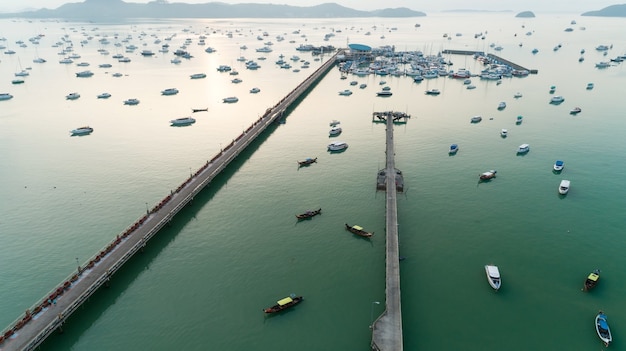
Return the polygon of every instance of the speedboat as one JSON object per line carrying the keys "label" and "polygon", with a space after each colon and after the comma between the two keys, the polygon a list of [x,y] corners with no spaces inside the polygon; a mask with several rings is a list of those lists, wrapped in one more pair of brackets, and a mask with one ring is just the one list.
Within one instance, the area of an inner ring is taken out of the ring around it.
{"label": "speedboat", "polygon": [[424,92],[428,95],[439,95],[440,93],[441,92],[437,89],[431,89]]}
{"label": "speedboat", "polygon": [[104,93],[102,93],[97,96],[98,99],[106,99],[112,96],[111,95],[111,94],[106,92]]}
{"label": "speedboat", "polygon": [[518,147],[517,152],[518,154],[527,153],[529,150],[529,144],[522,144]]}
{"label": "speedboat", "polygon": [[327,147],[329,151],[340,151],[344,150],[348,148],[348,144],[345,142],[339,141],[329,144]]}
{"label": "speedboat", "polygon": [[12,96],[14,95],[12,95],[8,93],[0,93],[0,100],[8,100],[14,97]]}
{"label": "speedboat", "polygon": [[518,124],[518,125],[522,123],[523,117],[524,116],[518,115],[516,119],[516,124]]}
{"label": "speedboat", "polygon": [[498,267],[494,265],[485,265],[485,270],[487,277],[489,283],[492,288],[497,291],[500,288],[501,284],[501,279]]}
{"label": "speedboat", "polygon": [[76,73],[76,77],[90,77],[94,75],[94,73],[88,70],[87,71],[83,71]]}
{"label": "speedboat", "polygon": [[484,172],[480,174],[479,175],[479,179],[482,180],[489,180],[496,177],[497,170],[490,170],[490,171]]}
{"label": "speedboat", "polygon": [[190,117],[181,117],[183,118],[178,118],[170,121],[172,127],[173,126],[184,126],[192,124],[196,122],[196,121],[194,118]]}
{"label": "speedboat", "polygon": [[223,98],[223,102],[226,103],[233,103],[238,102],[238,98],[233,96],[231,97],[229,97]]}
{"label": "speedboat", "polygon": [[563,195],[567,194],[570,188],[570,181],[568,180],[561,180],[558,190],[561,195]]}
{"label": "speedboat", "polygon": [[595,66],[597,68],[606,68],[610,66],[610,63],[605,61],[601,61],[603,62],[596,63]]}
{"label": "speedboat", "polygon": [[482,119],[482,117],[480,116],[473,116],[471,119],[471,123],[477,123],[481,121]]}
{"label": "speedboat", "polygon": [[459,148],[458,149],[458,144],[451,144],[449,150],[449,154],[455,154],[457,153]]}
{"label": "speedboat", "polygon": [[139,100],[135,98],[130,98],[132,99],[128,99],[123,102],[125,106],[126,105],[135,105],[139,104],[140,101]]}
{"label": "speedboat", "polygon": [[518,92],[514,94],[514,98],[520,98],[522,97],[522,93]]}
{"label": "speedboat", "polygon": [[502,110],[506,108],[506,103],[504,102],[500,102],[498,105],[497,109],[500,110]]}
{"label": "speedboat", "polygon": [[198,73],[190,75],[190,78],[193,79],[198,79],[205,78],[206,76],[206,74],[202,73]]}
{"label": "speedboat", "polygon": [[250,93],[256,93],[260,92],[260,89],[256,87],[255,87],[251,89],[250,88]]}
{"label": "speedboat", "polygon": [[502,129],[500,133],[501,137],[505,138],[506,137],[508,136],[508,130],[506,129]]}
{"label": "speedboat", "polygon": [[607,318],[603,311],[599,311],[598,315],[596,316],[595,321],[596,331],[598,336],[602,341],[607,348],[612,341],[612,337],[610,329],[607,322]]}
{"label": "speedboat", "polygon": [[573,115],[580,113],[582,111],[580,107],[577,107],[573,108],[571,111],[570,109],[570,114],[574,114]]}
{"label": "speedboat", "polygon": [[594,288],[597,284],[600,278],[600,270],[596,269],[594,271],[589,274],[584,283],[583,288],[584,291],[588,291]]}
{"label": "speedboat", "polygon": [[342,128],[340,127],[335,126],[331,128],[329,132],[329,136],[336,136],[342,133]]}
{"label": "speedboat", "polygon": [[85,135],[89,134],[93,132],[93,128],[92,128],[88,126],[84,126],[72,130],[70,131],[71,135]]}
{"label": "speedboat", "polygon": [[339,95],[346,96],[348,96],[352,94],[352,91],[348,90],[350,89],[346,89],[344,90],[339,92]]}
{"label": "speedboat", "polygon": [[274,313],[279,312],[286,309],[294,306],[299,303],[303,300],[303,296],[295,296],[295,294],[291,294],[290,296],[277,301],[277,304],[272,306],[268,308],[263,309],[263,312],[268,313]]}
{"label": "speedboat", "polygon": [[174,88],[169,88],[162,91],[161,92],[162,95],[174,95],[178,93],[179,91],[178,89]]}
{"label": "speedboat", "polygon": [[554,171],[559,171],[563,170],[564,166],[564,161],[560,160],[556,160],[553,166]]}
{"label": "speedboat", "polygon": [[557,95],[557,96],[552,97],[550,102],[554,104],[558,104],[564,101],[564,98],[561,96]]}
{"label": "speedboat", "polygon": [[80,98],[80,95],[81,94],[73,92],[75,93],[71,93],[67,95],[66,94],[66,99],[70,100],[74,100]]}
{"label": "speedboat", "polygon": [[329,124],[329,126],[333,127],[341,123],[339,122],[341,121],[336,120],[332,120]]}

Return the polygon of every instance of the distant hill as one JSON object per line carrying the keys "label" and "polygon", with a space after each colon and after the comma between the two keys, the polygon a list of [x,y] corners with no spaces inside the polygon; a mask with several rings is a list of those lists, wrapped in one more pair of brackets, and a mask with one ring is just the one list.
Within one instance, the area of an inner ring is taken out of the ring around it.
{"label": "distant hill", "polygon": [[71,3],[65,4],[55,9],[43,9],[18,13],[0,14],[0,18],[20,17],[25,18],[55,18],[89,20],[132,18],[343,18],[366,17],[416,17],[427,16],[422,12],[414,11],[407,8],[385,9],[370,11],[363,11],[347,8],[334,3],[329,3],[308,7],[267,4],[228,4],[217,2],[201,4],[172,3],[162,0],[153,1],[147,4],[127,3],[121,0],[86,0],[81,3]]}
{"label": "distant hill", "polygon": [[626,4],[619,5],[612,5],[597,11],[591,11],[581,14],[581,16],[591,16],[614,17],[626,17]]}
{"label": "distant hill", "polygon": [[524,11],[519,13],[514,17],[525,18],[534,18],[535,16],[535,14],[531,11]]}

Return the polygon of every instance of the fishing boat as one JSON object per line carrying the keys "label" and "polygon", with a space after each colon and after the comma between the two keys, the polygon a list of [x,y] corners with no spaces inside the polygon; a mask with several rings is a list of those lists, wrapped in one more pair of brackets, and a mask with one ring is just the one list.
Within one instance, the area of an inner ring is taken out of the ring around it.
{"label": "fishing boat", "polygon": [[316,163],[317,159],[317,157],[315,158],[306,158],[306,159],[302,161],[298,161],[299,166],[305,166],[309,165],[313,163]]}
{"label": "fishing boat", "polygon": [[489,170],[489,171],[479,174],[479,179],[482,180],[489,180],[496,177],[497,170]]}
{"label": "fishing boat", "polygon": [[600,271],[599,269],[595,269],[595,270],[591,272],[585,280],[583,287],[583,291],[588,291],[594,288],[597,284],[600,279]]}
{"label": "fishing boat", "polygon": [[500,288],[501,284],[501,279],[498,267],[494,265],[485,265],[485,270],[488,281],[490,285],[493,289],[497,291]]}
{"label": "fishing boat", "polygon": [[194,118],[190,117],[181,117],[183,118],[179,118],[171,120],[170,119],[171,126],[186,126],[195,123],[196,121]]}
{"label": "fishing boat", "polygon": [[277,301],[277,304],[274,305],[268,308],[263,309],[263,312],[268,313],[276,313],[282,311],[286,309],[294,306],[299,303],[303,300],[303,296],[296,296],[295,294],[291,294],[290,296]]}
{"label": "fishing boat", "polygon": [[570,181],[568,180],[561,180],[558,190],[561,195],[566,195],[568,192],[570,188]]}
{"label": "fishing boat", "polygon": [[319,214],[321,214],[321,208],[320,208],[316,210],[308,210],[305,212],[301,214],[297,214],[296,217],[299,221],[300,220],[311,218]]}
{"label": "fishing boat", "polygon": [[87,135],[93,132],[93,128],[89,127],[90,126],[84,126],[72,130],[70,131],[71,135]]}
{"label": "fishing boat", "polygon": [[605,346],[609,346],[612,341],[612,337],[610,329],[607,320],[607,318],[603,311],[599,311],[595,319],[595,323],[597,335],[601,339]]}
{"label": "fishing boat", "polygon": [[457,153],[459,148],[458,149],[458,144],[451,144],[449,150],[449,154],[452,155]]}
{"label": "fishing boat", "polygon": [[356,225],[351,226],[346,223],[345,226],[346,229],[354,234],[359,235],[359,236],[368,238],[374,235],[374,232],[368,232],[364,230],[365,229],[360,226]]}
{"label": "fishing boat", "polygon": [[553,166],[554,171],[556,171],[558,172],[563,170],[564,166],[564,161],[560,160],[556,160]]}

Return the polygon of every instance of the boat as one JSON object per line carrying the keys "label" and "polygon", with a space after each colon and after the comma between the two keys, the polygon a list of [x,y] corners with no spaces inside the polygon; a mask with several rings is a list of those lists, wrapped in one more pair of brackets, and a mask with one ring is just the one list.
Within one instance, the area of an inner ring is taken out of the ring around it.
{"label": "boat", "polygon": [[89,127],[90,126],[84,126],[72,130],[70,131],[71,135],[87,135],[93,132],[93,128]]}
{"label": "boat", "polygon": [[302,161],[298,161],[299,166],[306,166],[317,162],[317,157],[315,158],[306,158],[306,159]]}
{"label": "boat", "polygon": [[376,93],[378,95],[376,96],[384,97],[388,97],[393,95],[391,91],[387,90],[382,90],[384,91],[380,91]]}
{"label": "boat", "polygon": [[481,121],[482,119],[482,117],[480,116],[473,116],[471,119],[471,123],[477,123]]}
{"label": "boat", "polygon": [[554,171],[559,171],[563,170],[564,166],[564,161],[560,160],[556,160],[553,166]]}
{"label": "boat", "polygon": [[101,64],[100,63],[99,68],[111,68],[112,66],[112,65],[107,63],[105,64]]}
{"label": "boat", "polygon": [[582,111],[580,107],[576,107],[571,110],[570,109],[570,114],[575,115],[581,112]]}
{"label": "boat", "polygon": [[440,93],[441,92],[437,89],[430,89],[425,92],[426,95],[439,95]]}
{"label": "boat", "polygon": [[348,90],[350,89],[346,89],[344,90],[339,92],[339,95],[346,96],[348,96],[352,94],[352,91]]}
{"label": "boat", "polygon": [[305,212],[301,214],[297,214],[296,217],[299,221],[300,220],[311,218],[319,214],[321,214],[321,208],[320,208],[316,210],[308,210]]}
{"label": "boat", "polygon": [[363,83],[359,85],[360,90],[361,89],[365,89],[367,86],[367,84]]}
{"label": "boat", "polygon": [[563,195],[567,194],[570,188],[570,181],[568,180],[561,180],[558,190],[561,195]]}
{"label": "boat", "polygon": [[341,121],[336,120],[332,120],[329,124],[329,126],[333,127],[341,123],[339,122]]}
{"label": "boat", "polygon": [[226,103],[233,103],[238,102],[238,98],[233,96],[229,97],[223,98],[223,102]]}
{"label": "boat", "polygon": [[355,225],[351,226],[346,223],[345,226],[346,230],[347,230],[357,235],[368,238],[374,235],[374,232],[368,232],[366,231],[361,227],[357,225]]}
{"label": "boat", "polygon": [[94,73],[88,70],[84,71],[83,71],[76,73],[76,77],[90,77],[94,75]]}
{"label": "boat", "polygon": [[557,104],[558,104],[564,101],[564,98],[561,96],[557,95],[557,96],[552,97],[550,103]]}
{"label": "boat", "polygon": [[501,129],[500,135],[504,138],[508,136],[508,130],[506,129]]}
{"label": "boat", "polygon": [[170,120],[171,126],[184,126],[192,124],[196,122],[196,121],[194,118],[190,117],[181,117],[183,118],[179,118],[172,120]]}
{"label": "boat", "polygon": [[241,83],[242,81],[241,79],[237,78],[233,79],[230,81],[235,84]]}
{"label": "boat", "polygon": [[208,108],[201,108],[197,109],[192,109],[193,114],[194,113],[199,112],[203,112],[208,111]]}
{"label": "boat", "polygon": [[550,87],[549,93],[551,94],[555,92],[556,88],[557,87],[553,85],[551,86]]}
{"label": "boat", "polygon": [[139,100],[135,98],[130,98],[132,99],[128,99],[123,102],[125,106],[126,105],[135,105],[139,104],[140,101]]}
{"label": "boat", "polygon": [[475,85],[469,84],[471,85],[467,85],[466,88],[466,89],[471,90],[471,89],[475,89],[476,87]]}
{"label": "boat", "polygon": [[458,144],[451,144],[449,150],[449,154],[455,154],[457,153],[459,148],[458,149]]}
{"label": "boat", "polygon": [[596,63],[595,66],[597,68],[606,68],[610,66],[610,62],[602,61],[603,62]]}
{"label": "boat", "polygon": [[14,79],[10,82],[13,84],[22,84],[26,81],[24,79],[18,78],[19,79]]}
{"label": "boat", "polygon": [[612,341],[612,337],[610,329],[607,322],[607,318],[603,311],[599,311],[595,319],[595,323],[597,335],[601,339],[605,346],[609,346]]}
{"label": "boat", "polygon": [[522,144],[518,147],[517,152],[518,154],[525,153],[527,153],[529,150],[529,144]]}
{"label": "boat", "polygon": [[500,110],[502,110],[506,108],[506,103],[504,102],[500,102],[498,105],[497,109]]}
{"label": "boat", "polygon": [[299,303],[303,300],[303,296],[295,296],[295,294],[291,294],[290,296],[277,301],[277,304],[272,306],[268,308],[263,309],[263,312],[268,313],[276,313],[282,311],[286,309],[294,306]]}
{"label": "boat", "polygon": [[586,87],[587,90],[590,90],[594,88],[594,83],[588,83]]}
{"label": "boat", "polygon": [[590,273],[585,280],[583,287],[583,291],[588,291],[594,288],[597,284],[600,278],[600,269],[596,269]]}
{"label": "boat", "polygon": [[8,100],[14,97],[12,96],[14,95],[12,95],[8,93],[0,93],[0,100]]}
{"label": "boat", "polygon": [[516,124],[518,124],[518,125],[522,123],[523,117],[524,116],[518,115],[516,119]]}
{"label": "boat", "polygon": [[348,148],[348,144],[344,142],[340,141],[339,141],[329,144],[327,147],[329,151],[340,151],[344,150]]}
{"label": "boat", "polygon": [[333,126],[329,132],[329,136],[336,136],[342,133],[342,128],[340,127],[334,126],[334,128]]}
{"label": "boat", "polygon": [[497,170],[489,170],[489,171],[479,174],[479,179],[482,180],[489,180],[496,177]]}
{"label": "boat", "polygon": [[252,93],[256,93],[260,92],[260,89],[256,87],[253,88],[249,90],[251,91],[248,92]]}
{"label": "boat", "polygon": [[497,266],[493,265],[485,265],[485,270],[489,284],[496,291],[500,289],[501,285],[501,279],[499,270]]}
{"label": "boat", "polygon": [[143,50],[141,53],[142,56],[150,56],[155,55],[153,54],[155,53],[150,50]]}
{"label": "boat", "polygon": [[104,93],[102,93],[98,95],[97,96],[98,99],[106,99],[112,96],[111,95],[111,94],[106,92]]}
{"label": "boat", "polygon": [[70,100],[74,100],[80,98],[80,95],[81,94],[73,92],[75,93],[71,93],[67,95],[66,94],[66,99]]}
{"label": "boat", "polygon": [[514,98],[520,98],[522,97],[522,93],[518,92],[514,94]]}
{"label": "boat", "polygon": [[161,92],[162,95],[174,95],[178,93],[179,91],[178,89],[174,88],[168,88],[162,91]]}
{"label": "boat", "polygon": [[190,78],[193,79],[198,79],[205,78],[206,76],[206,74],[202,73],[198,73],[190,75]]}

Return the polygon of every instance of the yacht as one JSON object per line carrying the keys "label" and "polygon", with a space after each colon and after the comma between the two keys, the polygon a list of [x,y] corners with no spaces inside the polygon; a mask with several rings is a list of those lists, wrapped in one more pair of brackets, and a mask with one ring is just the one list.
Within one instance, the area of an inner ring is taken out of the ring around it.
{"label": "yacht", "polygon": [[238,78],[234,78],[236,79],[232,79],[231,82],[237,84],[242,82],[242,80]]}
{"label": "yacht", "polygon": [[89,127],[90,126],[84,126],[72,130],[70,131],[71,135],[87,135],[93,132],[93,128]]}
{"label": "yacht", "polygon": [[73,63],[73,60],[67,57],[62,59],[58,62],[61,64],[69,64]]}
{"label": "yacht", "polygon": [[333,126],[329,132],[329,136],[336,136],[342,133],[342,128],[340,127],[334,126],[334,128]]}
{"label": "yacht", "polygon": [[428,95],[439,95],[440,93],[441,92],[437,89],[431,89],[424,92]]}
{"label": "yacht", "polygon": [[139,104],[140,101],[138,99],[134,98],[131,98],[126,100],[122,103],[125,105],[135,105]]}
{"label": "yacht", "polygon": [[601,61],[603,62],[596,63],[595,66],[597,68],[606,68],[610,66],[610,63],[605,61]]}
{"label": "yacht", "polygon": [[497,109],[500,110],[502,110],[506,108],[506,103],[504,102],[500,102],[498,105]]}
{"label": "yacht", "polygon": [[553,166],[554,171],[562,171],[564,167],[564,161],[560,160],[556,160]]}
{"label": "yacht", "polygon": [[501,129],[500,135],[502,136],[500,137],[506,138],[508,135],[508,130],[506,129]]}
{"label": "yacht", "polygon": [[522,93],[518,92],[514,94],[514,98],[520,98],[522,97]]}
{"label": "yacht", "polygon": [[529,150],[529,144],[522,144],[518,147],[517,152],[519,154],[527,153]]}
{"label": "yacht", "polygon": [[273,52],[272,51],[272,49],[270,47],[266,46],[264,46],[264,47],[256,49],[256,52],[267,53]]}
{"label": "yacht", "polygon": [[350,89],[346,89],[344,90],[339,92],[339,95],[346,96],[348,96],[352,94],[352,91],[348,90]]}
{"label": "yacht", "polygon": [[75,93],[71,93],[67,95],[66,94],[66,99],[71,100],[75,100],[81,97],[80,96],[80,95],[81,94],[73,92]]}
{"label": "yacht", "polygon": [[255,87],[251,89],[250,88],[250,93],[256,93],[260,92],[260,89],[256,87]]}
{"label": "yacht", "polygon": [[458,144],[451,144],[449,150],[449,154],[452,155],[457,153],[459,148],[458,149]]}
{"label": "yacht", "polygon": [[497,291],[500,288],[501,284],[501,279],[498,267],[494,265],[485,265],[485,269],[488,281],[490,285],[493,289]]}
{"label": "yacht", "polygon": [[377,96],[383,97],[387,97],[392,96],[392,92],[388,90],[385,90],[377,92]]}
{"label": "yacht", "polygon": [[100,63],[99,68],[111,68],[112,66],[113,65],[106,63],[108,64],[101,64]]}
{"label": "yacht", "polygon": [[198,79],[205,78],[206,76],[206,74],[202,73],[198,73],[190,75],[190,78],[193,79]]}
{"label": "yacht", "polygon": [[550,102],[556,104],[560,103],[564,101],[564,98],[561,96],[557,95],[557,96],[552,97]]}
{"label": "yacht", "polygon": [[238,98],[233,96],[229,97],[223,98],[223,102],[226,103],[234,103],[238,102]]}
{"label": "yacht", "polygon": [[87,71],[83,71],[76,73],[76,77],[90,77],[94,75],[94,73],[88,70]]}
{"label": "yacht", "polygon": [[575,115],[581,112],[582,111],[580,107],[576,107],[571,110],[570,109],[570,114]]}
{"label": "yacht", "polygon": [[161,92],[162,95],[174,95],[178,93],[179,91],[178,89],[174,88],[169,88],[162,91]]}
{"label": "yacht", "polygon": [[150,56],[155,55],[153,54],[155,53],[150,50],[143,50],[141,53],[142,56]]}
{"label": "yacht", "polygon": [[104,93],[102,93],[97,96],[98,99],[106,99],[112,96],[111,95],[111,94],[106,92]]}
{"label": "yacht", "polygon": [[587,90],[590,90],[594,88],[594,83],[588,83],[586,87]]}
{"label": "yacht", "polygon": [[563,195],[567,194],[570,188],[570,181],[568,180],[561,180],[558,190],[561,195]]}
{"label": "yacht", "polygon": [[172,127],[173,126],[184,126],[192,124],[196,122],[196,121],[194,118],[190,117],[184,117],[182,118],[178,118],[170,121]]}
{"label": "yacht", "polygon": [[482,119],[482,117],[477,115],[478,116],[473,116],[471,119],[471,123],[477,123],[481,121]]}
{"label": "yacht", "polygon": [[327,147],[329,151],[340,151],[345,150],[348,146],[348,144],[344,142],[340,141],[339,141],[329,144],[328,147]]}
{"label": "yacht", "polygon": [[8,100],[14,97],[12,96],[14,95],[12,95],[8,93],[0,93],[0,100]]}
{"label": "yacht", "polygon": [[232,68],[230,66],[226,65],[220,65],[219,67],[218,65],[217,71],[222,72],[227,72],[232,70]]}

